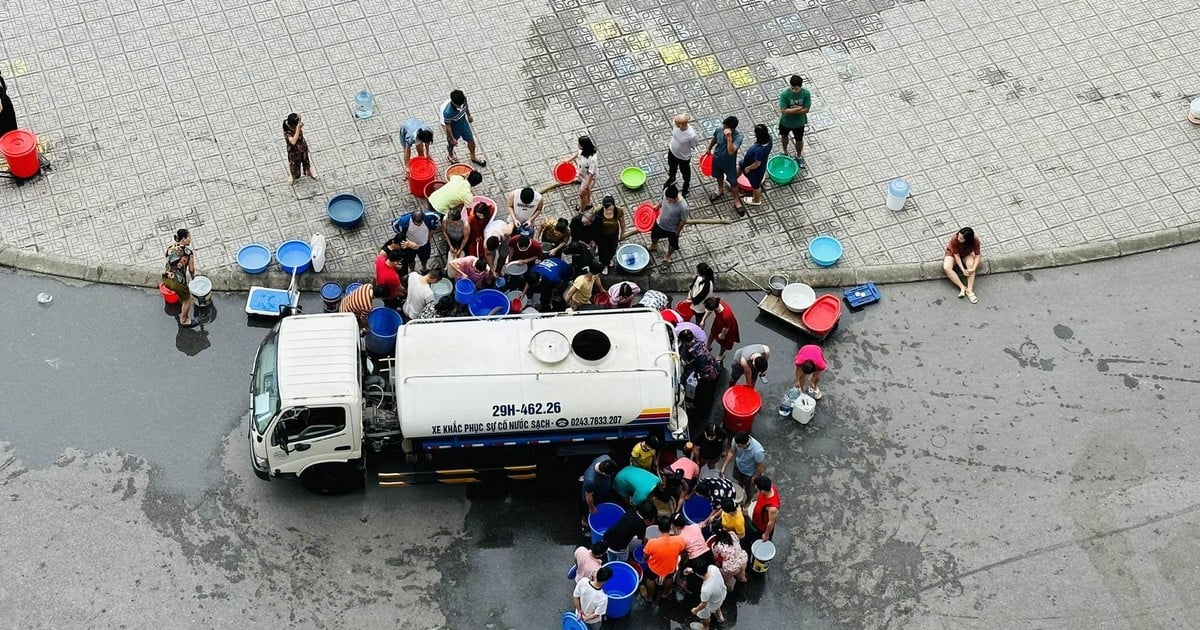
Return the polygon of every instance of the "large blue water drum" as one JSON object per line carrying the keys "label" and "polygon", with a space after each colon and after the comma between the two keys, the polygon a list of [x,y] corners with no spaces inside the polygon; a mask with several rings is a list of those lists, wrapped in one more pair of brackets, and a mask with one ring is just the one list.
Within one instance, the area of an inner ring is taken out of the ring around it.
{"label": "large blue water drum", "polygon": [[394,352],[397,333],[399,328],[403,323],[401,315],[395,310],[384,307],[377,307],[370,312],[367,319],[368,329],[365,338],[365,343],[368,351],[378,356],[391,356]]}

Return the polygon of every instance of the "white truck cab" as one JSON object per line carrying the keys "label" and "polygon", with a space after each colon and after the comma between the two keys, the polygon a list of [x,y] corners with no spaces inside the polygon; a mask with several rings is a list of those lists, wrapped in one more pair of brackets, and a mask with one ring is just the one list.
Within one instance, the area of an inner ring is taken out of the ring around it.
{"label": "white truck cab", "polygon": [[249,431],[253,467],[258,477],[299,477],[314,465],[356,463],[362,456],[362,363],[359,356],[359,326],[352,314],[320,314],[286,317],[270,332],[260,347],[255,362],[251,392],[251,415]]}

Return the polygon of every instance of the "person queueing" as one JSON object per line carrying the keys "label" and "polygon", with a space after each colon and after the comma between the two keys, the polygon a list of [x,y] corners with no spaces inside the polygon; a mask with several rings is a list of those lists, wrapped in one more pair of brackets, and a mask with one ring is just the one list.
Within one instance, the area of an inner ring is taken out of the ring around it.
{"label": "person queueing", "polygon": [[694,494],[710,499],[711,514],[705,519],[707,523],[719,517],[721,507],[726,500],[732,501],[736,499],[736,490],[733,482],[723,477],[707,477],[699,479],[693,490]]}
{"label": "person queueing", "polygon": [[608,499],[612,491],[613,476],[617,473],[618,469],[617,465],[609,455],[601,455],[593,460],[580,479],[582,485],[581,514],[581,526],[583,535],[590,535],[590,528],[588,522],[588,517],[596,512],[596,506]]}
{"label": "person queueing", "polygon": [[680,356],[685,372],[685,383],[691,383],[694,374],[695,380],[695,387],[687,401],[688,408],[698,408],[705,411],[710,407],[720,375],[721,369],[719,361],[711,353],[706,346],[697,339],[691,330],[684,329],[677,332]]}
{"label": "person queueing", "polygon": [[740,432],[734,436],[733,443],[734,448],[729,450],[720,471],[723,476],[730,463],[734,463],[734,481],[743,487],[745,494],[745,498],[748,502],[758,479],[762,476],[765,470],[765,450],[757,440],[745,432]]}
{"label": "person queueing", "polygon": [[425,309],[436,302],[432,286],[441,280],[443,276],[443,270],[438,267],[430,268],[425,274],[420,274],[414,271],[409,274],[407,292],[404,303],[403,310],[405,315],[409,320],[418,318]]}
{"label": "person queueing", "polygon": [[608,596],[603,589],[603,584],[612,578],[613,571],[611,567],[601,567],[591,579],[577,581],[573,594],[573,600],[576,614],[589,630],[600,630],[603,618],[607,612]]}
{"label": "person queueing", "polygon": [[705,539],[701,526],[691,523],[683,513],[676,513],[672,520],[673,531],[685,541],[685,552],[686,556],[685,565],[687,569],[692,569],[691,573],[686,572],[685,585],[689,593],[698,593],[700,585],[700,577],[708,566],[715,564],[715,558]]}
{"label": "person queueing", "polygon": [[723,530],[735,533],[739,539],[745,537],[746,528],[745,523],[745,517],[743,512],[733,499],[726,499],[721,502],[720,525]]}
{"label": "person queueing", "polygon": [[[720,350],[716,361],[722,362],[727,352],[732,349],[734,345],[741,342],[739,324],[732,307],[725,301],[711,295],[704,301],[706,311],[705,320],[711,316],[713,321],[708,340],[708,348],[714,343],[719,344]],[[699,325],[703,328],[706,322],[702,321]]]}
{"label": "person queueing", "polygon": [[491,223],[494,213],[494,208],[487,203],[481,201],[474,205],[467,216],[466,241],[465,254],[479,258],[485,258],[485,234],[487,226]]}
{"label": "person queueing", "polygon": [[738,169],[739,173],[744,176],[751,187],[752,195],[748,197],[741,197],[744,204],[752,206],[761,206],[761,201],[763,184],[767,171],[767,163],[772,147],[772,140],[768,128],[762,123],[754,126],[755,142],[745,153]]}
{"label": "person queueing", "polygon": [[608,545],[602,541],[590,545],[590,547],[584,546],[577,547],[574,553],[576,564],[576,582],[593,578],[607,559]]}
{"label": "person queueing", "polygon": [[368,327],[367,319],[373,307],[373,300],[377,297],[384,301],[388,300],[391,296],[387,289],[368,284],[363,284],[352,291],[342,300],[339,306],[339,312],[353,314],[356,318],[362,331],[366,331]]}
{"label": "person queueing", "polygon": [[649,568],[641,587],[642,598],[653,603],[656,595],[660,599],[666,599],[673,594],[676,573],[680,565],[686,558],[687,543],[683,538],[671,533],[671,520],[666,517],[660,517],[657,522],[659,536],[646,542],[643,548],[646,563]]}
{"label": "person queueing", "polygon": [[732,194],[733,204],[738,216],[745,216],[746,212],[742,205],[737,179],[737,156],[743,141],[743,135],[736,130],[739,123],[738,117],[730,116],[723,120],[722,127],[715,130],[706,151],[713,155],[712,168],[713,176],[717,182],[717,190],[709,199],[714,202],[719,201],[725,193],[725,186],[728,185]]}
{"label": "person queueing", "polygon": [[699,622],[693,622],[688,626],[692,630],[709,630],[711,619],[715,617],[719,622],[724,623],[724,616],[720,609],[728,595],[724,579],[720,570],[715,564],[709,564],[705,570],[700,591],[700,603],[690,611],[698,618]]}
{"label": "person queueing", "polygon": [[579,184],[579,200],[576,212],[582,212],[592,208],[591,197],[597,173],[597,150],[592,140],[587,136],[580,136],[577,140],[578,150],[566,161],[574,161],[578,173],[575,182]]}
{"label": "person queueing", "polygon": [[543,211],[544,203],[542,195],[530,187],[524,187],[509,192],[506,198],[508,213],[507,220],[515,231],[525,227],[531,231]]}
{"label": "person queueing", "polygon": [[412,268],[415,261],[420,260],[422,274],[428,273],[428,264],[432,251],[432,243],[431,234],[437,232],[440,220],[438,214],[418,209],[400,216],[393,223],[393,227],[401,246],[400,251],[406,267]]}
{"label": "person queueing", "polygon": [[696,444],[695,456],[700,466],[714,469],[717,463],[724,459],[725,452],[728,447],[728,437],[723,427],[719,424],[710,422],[705,427],[700,436],[695,440]]}
{"label": "person queueing", "polygon": [[400,251],[386,245],[375,260],[375,295],[384,301],[386,307],[396,309],[402,305],[406,290],[402,283],[400,273],[404,266],[404,254]]}
{"label": "person queueing", "polygon": [[603,199],[600,211],[596,214],[594,222],[596,226],[595,235],[595,240],[597,247],[597,257],[602,268],[601,275],[607,275],[611,264],[619,245],[620,240],[626,229],[624,210],[616,205],[615,198],[607,194]]}
{"label": "person queueing", "polygon": [[780,512],[781,502],[779,490],[767,476],[760,476],[754,484],[758,492],[755,499],[750,524],[753,529],[750,533],[751,537],[756,537],[764,541],[769,541],[774,532]]}
{"label": "person queueing", "polygon": [[455,149],[460,141],[466,141],[470,160],[477,165],[483,167],[487,166],[487,161],[477,155],[475,138],[472,126],[474,119],[465,94],[460,90],[455,89],[451,91],[449,98],[441,107],[441,121],[444,127],[447,138],[447,147],[449,160],[453,163],[457,163],[458,159],[455,155]]}
{"label": "person queueing", "polygon": [[569,308],[577,310],[590,303],[594,293],[606,291],[599,276],[600,264],[593,262],[579,276],[575,278],[564,297]]}
{"label": "person queueing", "polygon": [[474,187],[482,183],[482,174],[474,170],[465,176],[452,174],[446,184],[431,193],[427,199],[428,206],[440,216],[444,216],[451,209],[455,207],[470,208],[474,199]]}
{"label": "person queueing", "polygon": [[647,470],[654,470],[654,464],[659,450],[662,446],[662,439],[656,434],[650,434],[644,439],[635,444],[631,450],[630,461],[631,465]]}
{"label": "person queueing", "polygon": [[799,348],[794,360],[796,368],[795,375],[795,387],[812,396],[814,400],[820,400],[823,395],[819,386],[823,373],[827,368],[827,364],[820,346],[809,344]]}
{"label": "person queueing", "polygon": [[635,538],[645,540],[647,527],[655,524],[656,520],[655,508],[650,503],[643,503],[632,508],[624,513],[621,518],[606,531],[602,539],[608,546],[610,560],[625,561],[628,557],[631,543]]}
{"label": "person queueing", "polygon": [[736,582],[747,583],[746,569],[749,561],[748,553],[742,548],[739,537],[731,530],[726,529],[717,533],[712,547],[714,556],[724,578],[727,590],[732,591]]}
{"label": "person queueing", "polygon": [[467,246],[470,239],[470,223],[464,218],[464,208],[453,208],[448,213],[442,224],[442,230],[443,238],[447,248],[446,255],[447,261],[466,256]]}

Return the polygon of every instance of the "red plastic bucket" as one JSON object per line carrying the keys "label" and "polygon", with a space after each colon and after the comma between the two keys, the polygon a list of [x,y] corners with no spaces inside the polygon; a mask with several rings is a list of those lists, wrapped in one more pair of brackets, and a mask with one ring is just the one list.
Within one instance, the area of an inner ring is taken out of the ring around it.
{"label": "red plastic bucket", "polygon": [[725,412],[724,423],[727,430],[733,432],[749,432],[752,428],[756,416],[762,405],[762,397],[754,388],[744,385],[734,385],[726,390],[722,397]]}
{"label": "red plastic bucket", "polygon": [[560,184],[566,185],[575,181],[577,174],[577,170],[574,164],[568,161],[557,164],[553,170],[553,176],[555,181]]}
{"label": "red plastic bucket", "polygon": [[435,179],[430,181],[425,185],[422,197],[428,197],[447,183],[443,180]]}
{"label": "red plastic bucket", "polygon": [[436,179],[437,175],[437,165],[431,158],[419,156],[415,156],[411,158],[409,166],[409,193],[417,197],[427,197],[427,185]]}
{"label": "red plastic bucket", "polygon": [[660,311],[660,317],[669,324],[674,325],[683,322],[684,320],[678,312],[672,309],[664,309]]}
{"label": "red plastic bucket", "polygon": [[179,302],[179,295],[169,288],[164,284],[160,284],[159,290],[166,304],[174,304]]}
{"label": "red plastic bucket", "polygon": [[18,129],[9,132],[0,137],[0,151],[3,155],[13,176],[20,179],[25,179],[36,175],[40,169],[36,138],[34,134],[28,131]]}
{"label": "red plastic bucket", "polygon": [[639,205],[634,212],[633,217],[634,224],[637,230],[642,233],[649,233],[651,230],[657,218],[658,213],[655,209],[653,204],[646,202]]}
{"label": "red plastic bucket", "polygon": [[695,313],[689,300],[682,300],[676,304],[674,309],[678,314],[684,318],[684,321],[690,321]]}
{"label": "red plastic bucket", "polygon": [[706,176],[711,177],[712,175],[712,168],[713,156],[709,153],[705,153],[700,157],[699,164],[701,173]]}
{"label": "red plastic bucket", "polygon": [[591,304],[598,306],[607,307],[611,306],[611,298],[607,292],[599,292],[592,297]]}

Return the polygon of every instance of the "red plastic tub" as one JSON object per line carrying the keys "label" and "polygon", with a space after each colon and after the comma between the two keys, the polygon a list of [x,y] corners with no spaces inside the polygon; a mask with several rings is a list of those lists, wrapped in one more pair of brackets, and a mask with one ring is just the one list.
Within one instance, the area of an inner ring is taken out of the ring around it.
{"label": "red plastic tub", "polygon": [[712,154],[706,153],[700,157],[699,164],[701,173],[706,176],[712,177],[712,166],[713,158]]}
{"label": "red plastic tub", "polygon": [[722,397],[722,402],[725,410],[724,423],[727,430],[733,432],[747,432],[751,431],[756,416],[762,405],[762,396],[753,388],[746,385],[734,385],[726,390]]}
{"label": "red plastic tub", "polygon": [[28,131],[18,129],[9,132],[0,137],[0,151],[3,155],[13,177],[24,179],[32,177],[38,173],[40,169],[36,138],[34,134]]}
{"label": "red plastic tub", "polygon": [[415,156],[411,158],[409,166],[409,178],[408,178],[410,194],[417,197],[427,197],[427,185],[436,179],[437,175],[437,165],[431,158],[419,156]]}
{"label": "red plastic tub", "polygon": [[653,203],[645,202],[638,206],[634,212],[633,217],[634,224],[637,230],[642,233],[650,233],[659,213],[655,209]]}
{"label": "red plastic tub", "polygon": [[593,296],[591,303],[596,306],[609,307],[611,306],[611,298],[607,292],[599,292]]}
{"label": "red plastic tub", "polygon": [[745,175],[740,175],[737,181],[738,186],[741,192],[746,193],[753,193],[753,188],[748,179]]}
{"label": "red plastic tub", "polygon": [[552,173],[555,181],[560,184],[565,185],[574,182],[578,174],[575,166],[572,162],[568,161],[557,164],[554,168]]}
{"label": "red plastic tub", "polygon": [[664,309],[660,311],[660,317],[669,324],[674,325],[685,321],[678,312],[672,309]]}
{"label": "red plastic tub", "polygon": [[801,322],[816,336],[823,336],[832,330],[839,320],[842,307],[842,301],[832,294],[824,294],[817,297],[813,304],[801,315]]}
{"label": "red plastic tub", "polygon": [[446,184],[446,181],[435,179],[426,183],[423,190],[424,194],[419,196],[426,198]]}
{"label": "red plastic tub", "polygon": [[684,321],[690,321],[694,314],[691,302],[687,300],[682,300],[676,304],[674,309],[678,314],[684,318]]}

